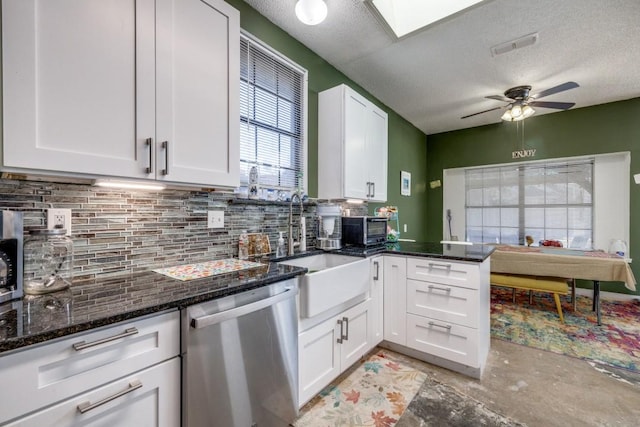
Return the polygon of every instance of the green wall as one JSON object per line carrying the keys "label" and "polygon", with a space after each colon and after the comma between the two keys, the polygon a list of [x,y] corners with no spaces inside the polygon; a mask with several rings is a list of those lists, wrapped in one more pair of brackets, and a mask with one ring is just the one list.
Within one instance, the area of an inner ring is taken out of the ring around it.
{"label": "green wall", "polygon": [[[398,115],[309,49],[261,15],[247,4],[240,0],[225,0],[241,12],[241,28],[308,70],[308,148],[309,152],[308,177],[308,193],[312,197],[317,195],[318,102],[318,93],[326,89],[344,83],[360,93],[388,113],[389,137],[388,158],[388,200],[386,204],[399,206],[400,222],[408,225],[408,231],[401,236],[422,241],[426,240],[426,226],[425,215],[427,204],[426,181],[427,159],[426,135]],[[411,197],[400,196],[400,170],[412,172]],[[370,204],[370,212],[380,205]]]}
{"label": "green wall", "polygon": [[[640,173],[640,97],[629,100],[532,117],[525,121],[524,134],[524,146],[537,149],[535,160],[627,151],[631,152],[630,201],[630,255],[640,259],[640,185],[634,185],[632,174]],[[503,122],[496,124],[427,136],[427,161],[428,181],[442,179],[443,169],[514,162],[511,158],[511,152],[521,148],[522,139],[516,132],[516,122]],[[427,190],[426,240],[437,241],[442,238],[442,212],[443,208],[442,187]],[[631,264],[636,278],[640,277],[640,261]],[[623,292],[620,285],[605,285],[602,289]]]}

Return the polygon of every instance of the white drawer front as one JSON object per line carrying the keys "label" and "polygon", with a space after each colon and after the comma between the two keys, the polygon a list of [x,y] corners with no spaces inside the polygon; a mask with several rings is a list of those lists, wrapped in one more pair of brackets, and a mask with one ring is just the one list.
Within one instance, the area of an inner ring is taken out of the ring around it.
{"label": "white drawer front", "polygon": [[426,282],[407,279],[407,312],[414,314],[433,318],[473,328],[478,328],[478,314],[479,308],[478,291],[476,290],[437,283]]}
{"label": "white drawer front", "polygon": [[75,335],[4,356],[0,356],[0,384],[14,384],[17,392],[5,394],[0,412],[0,423],[39,408],[62,400],[92,388],[112,381],[154,364],[171,358],[179,354],[179,311],[173,311],[162,315],[125,322],[102,329]]}
{"label": "white drawer front", "polygon": [[416,350],[468,366],[476,368],[479,367],[478,354],[478,331],[475,329],[454,324],[438,320],[407,314],[407,346]]}
{"label": "white drawer front", "polygon": [[[180,425],[180,358],[173,359],[108,384],[88,393],[79,395],[8,424],[7,427],[40,427],[47,426],[66,427],[81,426],[85,427],[100,426],[136,427],[140,426],[173,427]],[[78,407],[82,407],[85,412],[81,413]]]}
{"label": "white drawer front", "polygon": [[425,258],[407,258],[407,277],[410,279],[434,282],[475,289],[479,289],[479,269],[478,265],[458,262],[450,262],[446,260],[442,260]]}

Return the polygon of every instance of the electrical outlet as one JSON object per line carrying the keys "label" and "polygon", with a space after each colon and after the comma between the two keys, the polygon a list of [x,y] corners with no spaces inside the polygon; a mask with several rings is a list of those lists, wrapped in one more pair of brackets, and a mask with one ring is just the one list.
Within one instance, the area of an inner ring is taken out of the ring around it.
{"label": "electrical outlet", "polygon": [[210,210],[212,211],[208,211],[208,218],[207,227],[210,228],[224,228],[224,211],[214,210]]}
{"label": "electrical outlet", "polygon": [[56,209],[52,208],[47,210],[47,228],[52,229],[60,227],[66,229],[66,235],[70,236],[71,234],[72,223],[71,222],[71,209]]}

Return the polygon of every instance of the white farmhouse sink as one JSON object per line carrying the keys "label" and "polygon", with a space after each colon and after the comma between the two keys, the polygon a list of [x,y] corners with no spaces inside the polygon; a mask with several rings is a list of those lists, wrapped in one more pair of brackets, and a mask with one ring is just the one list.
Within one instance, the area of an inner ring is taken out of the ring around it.
{"label": "white farmhouse sink", "polygon": [[282,264],[308,268],[308,273],[301,277],[299,282],[300,310],[301,317],[312,317],[368,291],[369,287],[369,261],[364,258],[332,254],[320,254],[279,262]]}

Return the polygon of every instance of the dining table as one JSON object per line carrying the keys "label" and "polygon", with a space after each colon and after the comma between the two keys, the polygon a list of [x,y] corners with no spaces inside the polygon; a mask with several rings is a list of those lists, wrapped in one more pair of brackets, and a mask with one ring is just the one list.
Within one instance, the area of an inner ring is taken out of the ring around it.
{"label": "dining table", "polygon": [[593,282],[593,309],[596,313],[597,324],[601,326],[600,299],[600,281],[623,282],[625,287],[632,291],[636,291],[636,280],[629,264],[630,260],[624,258],[616,254],[611,254],[604,251],[573,249],[543,246],[525,246],[497,244],[494,251],[491,255],[490,268],[492,273],[499,273],[538,276],[560,277],[570,280],[581,279]]}

